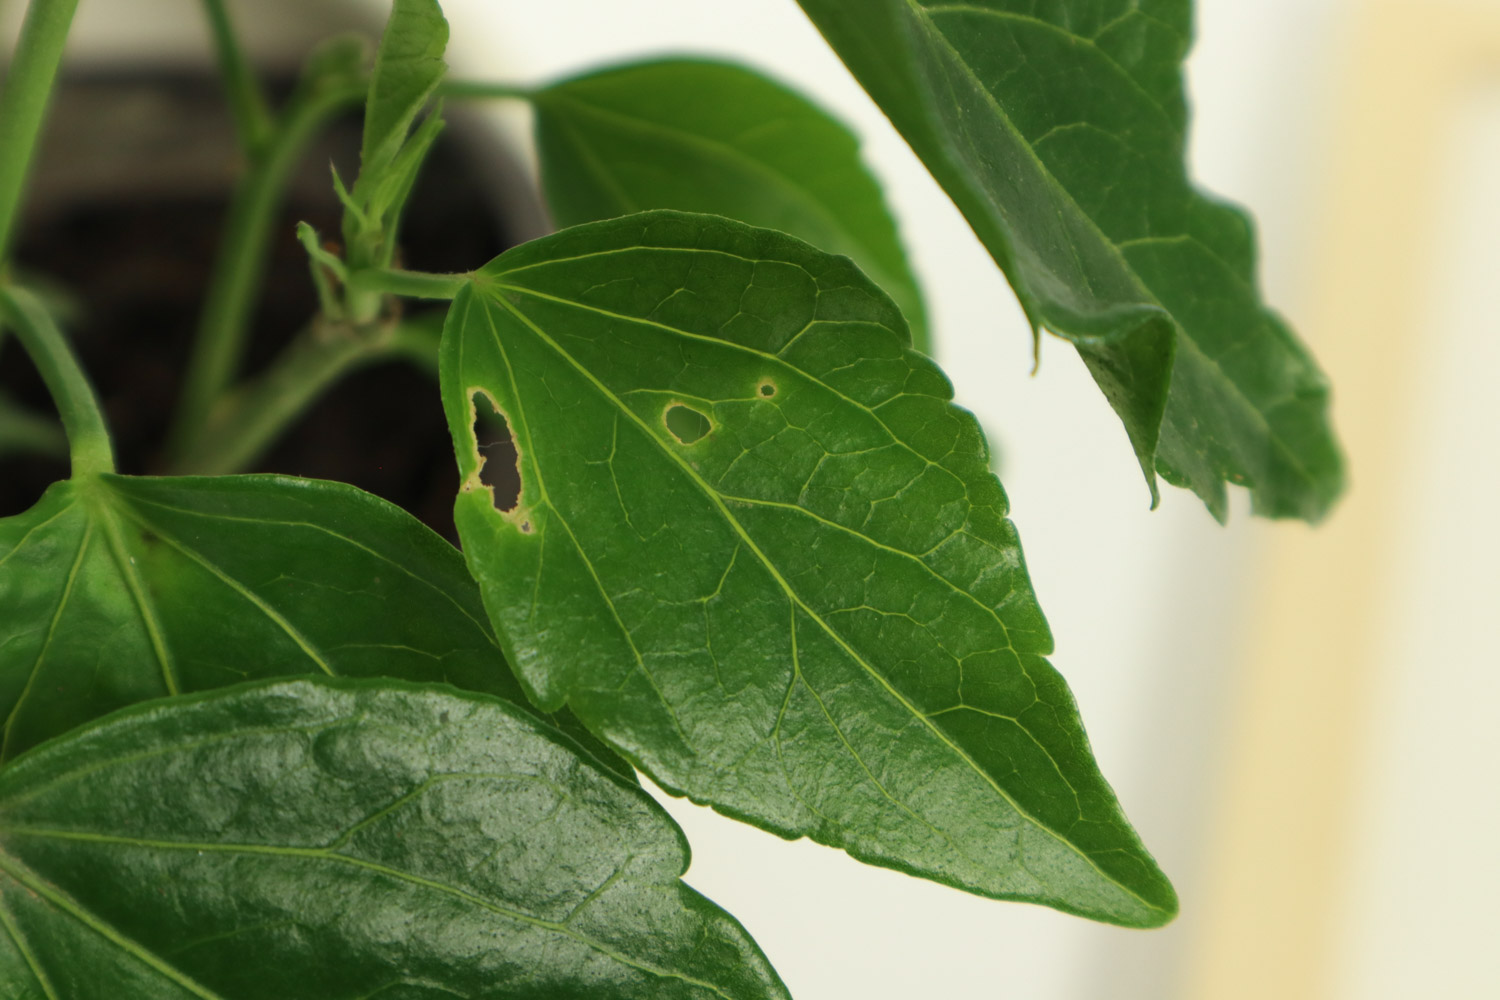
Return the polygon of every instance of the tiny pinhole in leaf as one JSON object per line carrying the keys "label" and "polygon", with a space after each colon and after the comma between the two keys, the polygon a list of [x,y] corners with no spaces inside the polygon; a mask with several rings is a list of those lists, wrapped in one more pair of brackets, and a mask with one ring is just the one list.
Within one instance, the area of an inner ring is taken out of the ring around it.
{"label": "tiny pinhole in leaf", "polygon": [[712,425],[708,417],[691,407],[676,402],[668,407],[664,414],[664,423],[673,436],[683,445],[691,445],[702,439],[712,431]]}
{"label": "tiny pinhole in leaf", "polygon": [[777,391],[777,387],[773,382],[765,381],[760,384],[759,389],[760,396],[768,398],[776,395]]}
{"label": "tiny pinhole in leaf", "polygon": [[[519,466],[519,453],[514,435],[505,416],[496,403],[480,390],[471,395],[475,417],[472,429],[480,462],[478,473],[479,481],[490,489],[495,508],[504,514],[513,511],[519,506],[522,485]],[[488,408],[480,407],[478,402],[482,396],[489,404]]]}

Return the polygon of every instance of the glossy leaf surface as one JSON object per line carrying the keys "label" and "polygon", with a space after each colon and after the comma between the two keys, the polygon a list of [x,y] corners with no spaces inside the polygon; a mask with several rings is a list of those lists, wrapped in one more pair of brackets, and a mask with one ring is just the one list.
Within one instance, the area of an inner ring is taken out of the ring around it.
{"label": "glossy leaf surface", "polygon": [[[455,511],[466,554],[507,652],[538,705],[563,705],[665,787],[787,836],[806,835],[865,859],[991,896],[1032,900],[1122,924],[1161,924],[1175,911],[1175,894],[1129,826],[1093,761],[1068,688],[1044,658],[1053,648],[979,430],[934,364],[910,348],[900,311],[850,263],[781,234],[714,217],[655,212],[574,228],[511,250],[487,266],[453,304],[442,350],[443,392],[464,483]],[[475,438],[476,410],[502,412],[516,444],[510,452]],[[481,459],[519,465],[519,495],[485,488],[500,479]]]}
{"label": "glossy leaf surface", "polygon": [[919,348],[926,346],[925,307],[877,181],[860,161],[858,140],[845,126],[801,95],[746,68],[716,62],[676,59],[608,69],[558,83],[532,95],[544,187],[554,221],[564,227],[655,208],[721,215],[792,234],[828,252],[848,255],[901,306]]}
{"label": "glossy leaf surface", "polygon": [[785,991],[748,935],[732,918],[677,880],[688,862],[682,835],[645,793],[600,767],[563,736],[505,701],[385,681],[279,681],[137,706],[41,746],[0,772],[0,986],[11,1000],[277,1000],[597,997],[667,1000],[786,997]]}
{"label": "glossy leaf surface", "polygon": [[1183,163],[1186,111],[1180,68],[1191,34],[1190,0],[798,0],[806,12],[943,185],[1010,280],[1031,322],[1072,340],[1121,419],[1154,492],[1155,473],[1198,494],[1221,520],[1226,511],[1225,482],[1249,485],[1256,513],[1318,520],[1342,489],[1342,461],[1327,420],[1327,382],[1304,347],[1258,296],[1252,230],[1244,214],[1193,189]]}
{"label": "glossy leaf surface", "polygon": [[[0,711],[4,713],[3,758],[124,705],[169,694],[224,686],[255,678],[308,673],[440,681],[525,702],[493,638],[478,593],[457,551],[404,511],[349,485],[276,476],[153,478],[91,476],[55,484],[30,511],[0,522]],[[569,718],[560,721],[607,758],[624,767]]]}

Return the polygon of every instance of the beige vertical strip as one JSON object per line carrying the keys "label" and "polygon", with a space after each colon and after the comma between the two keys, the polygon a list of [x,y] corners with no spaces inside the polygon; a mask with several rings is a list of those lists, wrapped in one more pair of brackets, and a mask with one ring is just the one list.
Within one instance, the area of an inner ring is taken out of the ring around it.
{"label": "beige vertical strip", "polygon": [[1355,23],[1322,180],[1318,233],[1300,319],[1333,381],[1335,420],[1349,457],[1351,492],[1325,525],[1313,531],[1286,524],[1269,531],[1250,626],[1218,813],[1205,856],[1204,912],[1197,917],[1182,996],[1194,1000],[1321,1000],[1329,993],[1348,844],[1358,835],[1350,818],[1366,744],[1374,647],[1381,639],[1380,603],[1388,592],[1388,539],[1396,533],[1396,488],[1418,443],[1407,434],[1426,342],[1440,333],[1423,320],[1425,258],[1436,236],[1430,225],[1445,144],[1459,97],[1479,79],[1500,70],[1500,4],[1465,4],[1444,0],[1378,0],[1353,6],[1348,16]]}

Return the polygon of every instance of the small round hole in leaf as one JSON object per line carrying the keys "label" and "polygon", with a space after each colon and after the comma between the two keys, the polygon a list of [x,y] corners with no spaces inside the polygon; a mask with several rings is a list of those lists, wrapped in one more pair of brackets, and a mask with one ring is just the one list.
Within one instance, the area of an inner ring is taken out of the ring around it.
{"label": "small round hole in leaf", "polygon": [[[476,391],[470,399],[474,405],[475,419],[472,429],[480,462],[478,477],[481,483],[490,488],[495,508],[503,513],[513,511],[518,507],[522,487],[519,466],[519,453],[514,436],[504,415],[496,404],[484,393]],[[491,404],[486,409],[478,405],[481,395]]]}
{"label": "small round hole in leaf", "polygon": [[759,387],[759,394],[763,397],[771,397],[776,395],[777,389],[774,383],[768,381],[762,383]]}
{"label": "small round hole in leaf", "polygon": [[702,439],[712,430],[712,425],[707,416],[688,406],[681,404],[672,404],[664,413],[664,424],[673,435],[682,445],[690,445]]}

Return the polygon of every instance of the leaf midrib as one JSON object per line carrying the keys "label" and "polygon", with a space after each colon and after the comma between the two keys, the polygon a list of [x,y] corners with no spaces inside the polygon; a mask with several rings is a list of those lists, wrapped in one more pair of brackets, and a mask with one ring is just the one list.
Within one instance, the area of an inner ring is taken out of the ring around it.
{"label": "leaf midrib", "polygon": [[284,633],[327,676],[338,676],[314,644],[278,611],[241,581],[208,558],[143,516],[140,512],[122,505],[116,508],[122,515],[159,538],[189,560],[197,564],[257,609],[267,619]]}
{"label": "leaf midrib", "polygon": [[[539,499],[567,533],[597,589],[609,610],[635,659],[637,668],[647,681],[666,711],[685,746],[690,743],[675,709],[648,668],[631,632],[625,625],[614,602],[606,590],[590,557],[586,554],[567,520],[547,493],[538,455],[533,448],[528,424],[523,423],[530,463],[536,474]],[[520,396],[512,374],[514,370],[489,310],[485,308],[483,314],[510,378],[512,397],[520,403]],[[471,313],[466,312],[466,320]]]}
{"label": "leaf midrib", "polygon": [[462,604],[446,589],[438,583],[420,575],[391,557],[329,527],[310,521],[277,520],[219,513],[207,513],[189,508],[180,507],[153,499],[133,495],[129,497],[130,504],[142,504],[179,514],[214,521],[228,521],[261,525],[273,528],[302,528],[316,531],[359,550],[387,565],[425,587],[437,593],[474,624],[491,645],[495,645],[490,626]]}
{"label": "leaf midrib", "polygon": [[[597,391],[630,419],[663,454],[683,471],[719,511],[747,547],[753,552],[790,600],[803,610],[821,629],[904,708],[999,795],[1021,817],[1065,847],[1091,867],[1106,882],[1135,899],[1153,913],[1163,910],[1101,868],[1092,856],[1027,811],[938,726],[925,716],[813,609],[807,605],[760,548],[713,488],[702,479],[698,472],[665,447],[648,426],[607,387],[522,312],[501,295],[490,298],[513,316],[595,387]],[[1058,762],[1037,742],[1039,747],[1076,798],[1079,793],[1061,772]],[[1036,737],[1022,727],[1034,744]]]}
{"label": "leaf midrib", "polygon": [[103,524],[111,556],[136,606],[154,654],[158,662],[168,695],[179,694],[179,687],[170,652],[164,637],[158,610],[126,548],[119,516],[111,501],[112,496],[93,493],[95,514]]}
{"label": "leaf midrib", "polygon": [[[683,338],[734,348],[814,382],[850,406],[869,414],[890,436],[892,442],[928,467],[942,471],[962,484],[962,479],[950,469],[922,454],[898,436],[874,409],[848,396],[820,379],[814,378],[784,359],[752,347],[683,330],[654,320],[617,313],[598,307],[535,291],[524,286],[500,284],[497,289],[514,292],[621,321],[655,328]],[[1005,635],[1008,649],[1019,653],[1010,639],[1011,629],[993,608],[943,577],[916,554],[885,544],[800,506],[769,500],[721,494],[726,501],[793,510],[838,530],[855,536],[875,547],[916,563],[928,574],[973,603],[998,624]],[[931,547],[930,552],[944,544],[959,532],[954,532]],[[623,407],[622,401],[612,395],[612,401]]]}
{"label": "leaf midrib", "polygon": [[27,866],[14,859],[5,850],[0,850],[0,870],[21,885],[44,899],[92,932],[110,942],[141,963],[204,1000],[228,1000],[197,983],[152,952],[118,931],[54,885],[41,877]]}
{"label": "leaf midrib", "polygon": [[55,989],[34,955],[29,942],[17,924],[4,896],[0,893],[0,921],[9,937],[21,953],[33,977],[41,988],[47,1000],[61,1000]]}
{"label": "leaf midrib", "polygon": [[69,600],[93,533],[94,522],[85,515],[83,531],[67,577],[50,621],[46,635],[39,649],[26,682],[5,720],[0,738],[0,760],[9,759],[14,725],[34,686]]}

